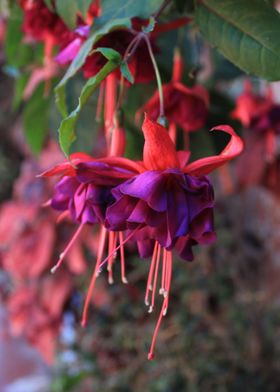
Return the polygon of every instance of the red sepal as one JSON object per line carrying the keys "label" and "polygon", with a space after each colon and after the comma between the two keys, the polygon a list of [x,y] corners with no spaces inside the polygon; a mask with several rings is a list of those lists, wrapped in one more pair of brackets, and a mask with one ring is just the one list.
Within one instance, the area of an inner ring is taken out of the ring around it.
{"label": "red sepal", "polygon": [[157,123],[149,119],[146,113],[144,121],[142,128],[144,135],[145,141],[143,155],[143,159],[146,169],[151,170],[164,170],[170,168],[179,168],[180,165],[174,143],[172,141],[167,131],[164,127]]}
{"label": "red sepal", "polygon": [[199,159],[191,163],[184,168],[184,172],[191,175],[199,176],[208,174],[217,168],[223,165],[237,156],[243,151],[244,145],[242,140],[235,132],[231,126],[225,125],[221,125],[211,129],[211,131],[214,130],[222,131],[228,133],[231,137],[230,141],[224,149],[219,155]]}
{"label": "red sepal", "polygon": [[186,25],[192,21],[192,19],[187,17],[182,17],[167,23],[156,24],[155,28],[154,29],[151,33],[151,36],[155,36],[161,33],[168,32],[176,29]]}
{"label": "red sepal", "polygon": [[52,168],[43,172],[43,173],[39,174],[38,177],[50,177],[58,175],[73,176],[75,175],[75,167],[78,163],[90,161],[95,160],[89,155],[81,152],[77,152],[70,155],[70,160],[67,160],[57,165],[56,165]]}

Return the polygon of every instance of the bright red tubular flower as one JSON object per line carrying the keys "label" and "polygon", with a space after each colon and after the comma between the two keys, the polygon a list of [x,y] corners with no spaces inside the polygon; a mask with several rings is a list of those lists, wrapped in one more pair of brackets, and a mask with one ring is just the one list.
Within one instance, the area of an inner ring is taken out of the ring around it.
{"label": "bright red tubular flower", "polygon": [[[94,284],[101,268],[107,261],[110,268],[114,256],[117,250],[121,250],[122,267],[124,263],[123,244],[132,238],[139,242],[141,253],[147,255],[151,253],[151,245],[153,255],[148,280],[145,300],[150,312],[153,310],[159,271],[161,264],[162,275],[160,291],[164,298],[159,318],[154,335],[148,359],[152,359],[156,338],[162,318],[167,313],[172,270],[172,249],[176,248],[180,255],[187,260],[191,260],[193,256],[191,250],[192,246],[199,243],[210,243],[216,238],[213,229],[213,210],[214,202],[212,185],[206,175],[240,154],[243,148],[243,142],[235,133],[232,128],[226,125],[219,126],[214,129],[228,133],[231,138],[224,150],[219,155],[203,158],[188,164],[190,151],[176,151],[175,146],[165,128],[146,117],[143,126],[143,130],[145,141],[143,157],[143,162],[135,162],[124,158],[110,157],[91,161],[84,159],[77,162],[76,167],[69,178],[75,177],[83,186],[102,186],[111,191],[112,198],[108,203],[104,213],[105,219],[100,221],[113,234],[109,239],[109,256],[102,261],[104,249],[106,229],[101,229],[100,249],[85,306],[83,320],[85,325],[87,308]],[[81,197],[76,203],[81,205],[78,210],[82,210],[91,203],[89,199]],[[69,173],[68,169],[62,163],[61,174]],[[58,167],[46,174],[58,173]],[[123,231],[127,232],[126,240],[123,237]],[[120,241],[117,247],[117,237]]]}
{"label": "bright red tubular flower", "polygon": [[[138,18],[132,18],[132,29],[121,29],[115,30],[105,35],[97,41],[93,48],[94,49],[100,47],[108,47],[115,50],[124,56],[129,46],[137,36],[141,30],[148,22],[147,20],[141,20]],[[141,39],[129,63],[129,67],[136,83],[145,83],[154,79],[154,71],[152,62],[144,39]],[[89,78],[97,74],[107,61],[101,54],[97,52],[87,57],[86,61],[83,67],[84,77]],[[158,50],[152,40],[153,51],[157,52]],[[120,72],[118,69],[116,72],[120,78]]]}
{"label": "bright red tubular flower", "polygon": [[253,93],[251,83],[247,80],[244,85],[244,92],[237,98],[236,103],[236,108],[232,113],[232,117],[240,120],[244,127],[249,127],[251,123],[255,117],[259,117],[266,113],[270,109],[273,104],[271,94],[269,91],[266,97],[258,95]]}
{"label": "bright red tubular flower", "polygon": [[[187,132],[194,131],[202,127],[205,123],[208,111],[208,103],[209,99],[207,90],[201,86],[188,87],[179,82],[173,82],[163,85],[163,93],[165,108],[165,115],[169,123],[178,125]],[[152,120],[156,121],[159,117],[160,114],[159,109],[159,94],[157,90],[150,100],[140,109],[139,113],[146,112]]]}
{"label": "bright red tubular flower", "polygon": [[[270,184],[269,188],[278,189],[277,162],[277,148],[280,131],[280,105],[274,102],[271,90],[268,88],[265,95],[260,95],[253,92],[251,84],[247,81],[244,87],[244,92],[237,98],[236,107],[232,114],[233,117],[239,119],[245,128],[244,132],[245,150],[241,158],[238,162],[236,167],[239,184],[242,187],[263,183]],[[245,166],[248,170],[243,170]]]}
{"label": "bright red tubular flower", "polygon": [[24,19],[22,28],[25,34],[34,40],[39,41],[44,40],[51,36],[54,43],[59,43],[69,38],[68,37],[71,33],[69,29],[58,15],[48,9],[43,0],[20,0],[20,5],[24,12]]}
{"label": "bright red tubular flower", "polygon": [[205,123],[207,115],[209,99],[208,92],[206,89],[199,85],[192,87],[187,87],[181,83],[184,65],[183,60],[181,56],[180,51],[176,48],[174,52],[172,78],[171,82],[162,86],[163,91],[164,113],[161,113],[160,96],[158,91],[156,91],[152,98],[139,110],[137,115],[146,112],[152,120],[157,121],[158,118],[164,114],[169,123],[169,133],[172,140],[176,143],[176,125],[180,127],[187,132],[194,131],[202,127]]}

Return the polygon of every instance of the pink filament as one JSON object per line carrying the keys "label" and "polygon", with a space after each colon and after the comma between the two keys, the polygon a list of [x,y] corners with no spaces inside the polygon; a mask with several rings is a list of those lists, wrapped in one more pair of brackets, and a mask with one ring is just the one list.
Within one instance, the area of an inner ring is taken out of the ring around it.
{"label": "pink filament", "polygon": [[146,289],[145,298],[145,303],[148,307],[149,303],[149,295],[150,289],[152,286],[151,281],[152,283],[153,274],[156,261],[157,257],[158,249],[158,244],[156,241],[154,248],[152,259],[149,272]]}
{"label": "pink filament", "polygon": [[111,256],[115,254],[124,244],[129,241],[132,237],[139,229],[141,225],[140,225],[134,229],[127,237],[126,239],[115,248],[111,254],[110,254],[104,259],[100,265],[100,269],[101,269]]}
{"label": "pink filament", "polygon": [[[95,284],[95,282],[99,272],[103,266],[118,250],[118,249],[122,248],[127,241],[132,237],[139,228],[139,226],[127,236],[127,238],[121,242],[118,246],[114,248],[112,252],[101,262],[102,257],[104,252],[106,238],[107,230],[102,225],[100,236],[100,242],[99,249],[97,257],[97,261],[95,267],[91,280],[84,307],[83,311],[83,315],[81,324],[83,327],[86,325],[87,321],[88,308],[90,303],[90,301]],[[114,232],[115,236],[117,235]]]}
{"label": "pink filament", "polygon": [[164,250],[163,255],[163,260],[166,256],[166,263],[165,272],[166,270],[165,279],[165,283],[164,283],[166,291],[166,295],[164,298],[159,316],[155,329],[153,336],[151,345],[150,350],[148,355],[148,359],[151,360],[154,358],[154,350],[156,342],[157,337],[161,323],[163,316],[165,316],[166,312],[167,312],[169,296],[171,282],[172,272],[172,253],[169,251]]}
{"label": "pink filament", "polygon": [[51,272],[51,273],[55,273],[55,272],[61,265],[65,257],[69,251],[72,246],[75,242],[80,234],[82,230],[84,225],[81,223],[77,230],[71,239],[64,251],[60,254],[58,262],[52,267]]}
{"label": "pink filament", "polygon": [[163,257],[162,274],[162,278],[161,289],[160,294],[164,294],[166,286],[165,287],[166,279],[166,251],[167,250],[163,249]]}
{"label": "pink filament", "polygon": [[96,264],[95,265],[94,272],[93,272],[90,284],[87,294],[84,306],[82,320],[81,324],[84,328],[87,322],[87,318],[88,310],[89,306],[96,280],[97,276],[98,276],[99,266],[103,256],[105,246],[107,230],[102,226],[101,228],[100,235],[100,239],[98,251]]}
{"label": "pink filament", "polygon": [[108,280],[111,285],[113,282],[113,263],[115,258],[115,254],[114,250],[116,247],[117,238],[117,234],[114,232],[110,232],[109,235],[108,254],[111,255],[108,260],[107,269],[109,274],[108,275]]}
{"label": "pink filament", "polygon": [[152,300],[151,305],[149,309],[150,314],[151,313],[154,307],[155,295],[157,283],[158,274],[160,258],[160,247],[157,254],[157,256],[155,268],[154,280],[153,284],[152,295]]}
{"label": "pink filament", "polygon": [[[121,266],[121,276],[122,282],[126,284],[128,283],[125,272],[125,263],[124,246],[122,245],[120,247]],[[119,232],[119,241],[121,245],[124,241],[123,234],[122,232]]]}

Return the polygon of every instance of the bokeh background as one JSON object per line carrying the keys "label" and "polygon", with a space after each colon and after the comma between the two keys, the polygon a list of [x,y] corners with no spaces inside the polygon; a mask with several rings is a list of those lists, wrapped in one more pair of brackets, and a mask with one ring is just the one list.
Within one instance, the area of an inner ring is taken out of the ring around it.
{"label": "bokeh background", "polygon": [[[156,312],[149,315],[144,304],[144,294],[149,265],[148,261],[139,260],[133,247],[127,251],[128,285],[121,284],[117,265],[115,285],[108,285],[106,274],[100,276],[93,299],[87,329],[80,328],[81,312],[95,258],[98,241],[96,228],[88,228],[72,249],[63,268],[55,276],[48,272],[76,228],[71,222],[57,222],[57,214],[42,205],[51,197],[53,181],[36,178],[37,174],[61,161],[63,157],[58,147],[56,131],[59,121],[52,92],[45,98],[43,82],[27,101],[22,97],[27,78],[42,56],[42,47],[24,44],[20,28],[21,18],[19,10],[14,10],[9,23],[3,8],[0,23],[0,139],[0,392],[74,391],[155,392],[220,392],[255,391],[278,392],[280,388],[280,231],[279,143],[272,163],[265,160],[257,176],[256,168],[263,157],[264,140],[259,141],[259,150],[247,142],[245,155],[211,177],[215,185],[216,201],[215,217],[218,240],[213,246],[199,248],[193,263],[175,260],[170,305],[158,338],[155,361],[147,361],[148,348],[157,318]],[[170,80],[172,51],[179,38],[185,63],[184,81],[189,84],[196,78],[208,88],[210,95],[208,119],[203,129],[191,134],[190,143],[194,158],[212,154],[221,150],[225,142],[222,136],[213,138],[207,131],[213,126],[222,123],[229,123],[244,137],[255,130],[245,129],[232,115],[238,97],[244,90],[245,74],[209,48],[191,28],[187,27],[177,32],[164,33],[158,41],[160,52],[157,57],[164,82]],[[126,156],[141,157],[142,136],[134,117],[136,111],[154,91],[155,83],[132,87],[125,105],[127,140]],[[82,114],[78,130],[79,137],[74,149],[89,152],[98,152],[100,125],[95,118],[96,95]],[[75,104],[84,79],[79,74],[69,85],[70,106]],[[264,98],[269,85],[256,78],[250,78],[253,90]],[[279,87],[277,83],[271,85],[275,106],[279,100]],[[183,143],[182,130],[177,143]],[[59,80],[54,77],[53,86]]]}

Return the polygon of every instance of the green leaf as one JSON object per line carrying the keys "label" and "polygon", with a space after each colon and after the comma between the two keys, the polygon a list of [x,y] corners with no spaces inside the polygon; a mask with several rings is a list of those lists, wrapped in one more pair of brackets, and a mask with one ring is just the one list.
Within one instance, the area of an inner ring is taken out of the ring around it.
{"label": "green leaf", "polygon": [[14,91],[13,101],[12,105],[13,109],[14,110],[18,109],[19,105],[21,104],[24,91],[25,88],[28,82],[30,75],[28,74],[20,74],[22,75],[18,75],[15,80]]}
{"label": "green leaf", "polygon": [[163,2],[163,0],[124,0],[120,2],[115,0],[102,0],[102,20],[110,20],[114,18],[131,18],[133,17],[148,18],[159,9]]}
{"label": "green leaf", "polygon": [[77,11],[78,11],[77,5],[76,1],[62,0],[56,0],[56,10],[65,23],[70,29],[74,29],[76,26]]}
{"label": "green leaf", "polygon": [[50,11],[54,11],[54,9],[53,5],[52,0],[44,0],[44,2],[49,9]]}
{"label": "green leaf", "polygon": [[77,0],[77,5],[78,9],[84,18],[86,18],[87,14],[88,11],[91,4],[92,4],[92,0]]}
{"label": "green leaf", "polygon": [[98,74],[88,80],[83,88],[80,96],[78,105],[61,123],[59,130],[59,140],[61,148],[67,158],[69,156],[70,148],[72,144],[76,139],[75,128],[81,111],[89,99],[105,77],[121,64],[121,58],[120,54],[112,49],[106,48],[100,48],[99,50],[108,60],[104,67],[98,72]]}
{"label": "green leaf", "polygon": [[49,117],[50,97],[44,97],[44,84],[42,83],[36,90],[26,104],[24,108],[23,115],[23,123],[25,135],[27,141],[33,153],[37,155],[40,153],[47,135],[49,126]]}
{"label": "green leaf", "polygon": [[262,0],[252,0],[248,1],[240,0],[200,0],[196,7],[195,19],[202,33],[212,46],[216,47],[221,53],[233,63],[246,72],[271,81],[280,79],[280,14],[274,9]]}
{"label": "green leaf", "polygon": [[6,62],[10,65],[16,67],[20,67],[29,64],[31,58],[33,54],[31,46],[25,45],[22,42],[23,35],[21,27],[22,23],[22,10],[17,6],[12,7],[12,17],[9,18],[8,23],[6,34],[5,43],[5,50]]}
{"label": "green leaf", "polygon": [[[85,41],[80,50],[78,54],[70,65],[65,74],[63,78],[57,86],[55,90],[56,94],[56,103],[61,114],[66,117],[68,113],[66,103],[66,99],[65,86],[68,80],[74,76],[77,72],[83,65],[87,57],[92,50],[93,45],[104,35],[115,29],[122,28],[128,28],[132,25],[129,19],[117,19],[109,23],[107,23],[96,31]],[[96,20],[96,24],[98,24]]]}
{"label": "green leaf", "polygon": [[127,62],[122,61],[124,62],[121,63],[120,70],[122,74],[129,82],[133,84],[134,83],[134,79],[133,75],[132,75],[128,65]]}

